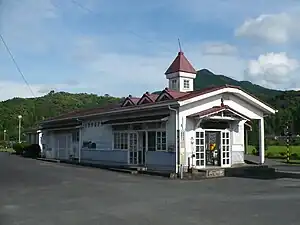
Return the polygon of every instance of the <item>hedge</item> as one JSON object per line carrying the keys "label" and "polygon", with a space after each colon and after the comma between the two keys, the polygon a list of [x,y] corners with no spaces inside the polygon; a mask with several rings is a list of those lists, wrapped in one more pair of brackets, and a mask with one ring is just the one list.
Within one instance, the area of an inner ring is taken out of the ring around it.
{"label": "hedge", "polygon": [[40,157],[41,153],[41,149],[39,145],[37,144],[30,144],[32,145],[25,143],[16,143],[13,145],[13,149],[14,149],[16,154],[19,155],[21,155],[25,157],[35,158]]}

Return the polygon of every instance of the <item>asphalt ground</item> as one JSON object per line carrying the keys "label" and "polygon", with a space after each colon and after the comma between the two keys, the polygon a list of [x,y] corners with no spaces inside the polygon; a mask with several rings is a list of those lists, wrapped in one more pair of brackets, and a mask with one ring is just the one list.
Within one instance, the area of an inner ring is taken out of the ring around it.
{"label": "asphalt ground", "polygon": [[91,168],[27,159],[4,153],[0,153],[0,224],[45,225],[94,225],[98,224],[125,225],[163,224],[182,225],[196,224],[207,225],[255,225],[285,225],[300,224],[300,179],[284,179],[268,180],[233,178],[223,178],[195,181],[169,180],[171,179],[149,176],[133,175]]}

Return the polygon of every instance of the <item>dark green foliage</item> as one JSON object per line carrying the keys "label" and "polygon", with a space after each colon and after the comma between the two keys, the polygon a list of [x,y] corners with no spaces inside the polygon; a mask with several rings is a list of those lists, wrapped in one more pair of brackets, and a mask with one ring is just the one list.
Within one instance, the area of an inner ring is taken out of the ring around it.
{"label": "dark green foliage", "polygon": [[290,157],[290,159],[295,160],[296,160],[300,159],[300,156],[296,153],[292,153]]}
{"label": "dark green foliage", "polygon": [[[258,143],[252,151],[252,154],[255,155],[259,156],[259,148],[260,148]],[[268,145],[265,141],[265,155],[268,149]]]}
{"label": "dark green foliage", "polygon": [[24,157],[35,158],[41,157],[41,149],[39,145],[37,144],[34,144],[30,145],[24,147],[23,155]]}
{"label": "dark green foliage", "polygon": [[1,140],[0,143],[0,149],[9,148],[10,146],[8,142],[3,140]]}
{"label": "dark green foliage", "polygon": [[[22,115],[22,132],[27,129],[31,128],[37,125],[39,121],[52,117],[60,115],[60,114],[84,108],[100,107],[107,104],[112,103],[116,103],[120,101],[120,99],[109,96],[99,96],[92,94],[87,94],[83,93],[79,94],[74,94],[63,92],[57,92],[51,91],[50,93],[42,97],[25,99],[21,98],[16,98],[1,102],[0,103],[0,139],[4,140],[3,139],[3,132],[6,128],[7,131],[6,140],[16,141],[18,137],[18,115]],[[26,137],[22,135],[21,137],[23,141]]]}
{"label": "dark green foliage", "polygon": [[25,149],[28,145],[25,143],[14,143],[16,144],[12,144],[14,145],[12,146],[15,151],[16,154],[18,155],[22,155]]}
{"label": "dark green foliage", "polygon": [[282,157],[286,157],[286,152],[279,152],[280,156]]}
{"label": "dark green foliage", "polygon": [[268,152],[265,154],[266,158],[273,158],[275,156],[274,153],[270,152]]}

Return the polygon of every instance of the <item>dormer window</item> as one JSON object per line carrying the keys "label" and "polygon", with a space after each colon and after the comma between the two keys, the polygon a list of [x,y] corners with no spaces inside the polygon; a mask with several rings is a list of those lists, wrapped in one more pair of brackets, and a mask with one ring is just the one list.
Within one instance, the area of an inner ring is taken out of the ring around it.
{"label": "dormer window", "polygon": [[190,87],[190,81],[189,80],[185,80],[184,79],[183,84],[184,89],[189,89]]}
{"label": "dormer window", "polygon": [[172,80],[171,83],[171,88],[173,89],[177,89],[177,80]]}

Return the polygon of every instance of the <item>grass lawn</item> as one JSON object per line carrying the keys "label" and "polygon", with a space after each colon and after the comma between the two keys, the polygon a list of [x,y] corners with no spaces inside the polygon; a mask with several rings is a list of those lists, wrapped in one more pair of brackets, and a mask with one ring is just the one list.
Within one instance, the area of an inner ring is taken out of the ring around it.
{"label": "grass lawn", "polygon": [[[287,147],[285,146],[268,146],[268,148],[266,152],[266,157],[268,158],[281,159],[283,163],[284,161],[285,163]],[[289,147],[290,155],[290,160],[289,164],[295,164],[299,165],[300,163],[300,146],[291,146]],[[252,154],[252,150],[254,149],[254,146],[249,145],[247,148],[247,154]]]}
{"label": "grass lawn", "polygon": [[15,151],[11,148],[6,148],[8,149],[4,148],[0,148],[0,152],[5,152],[14,153]]}
{"label": "grass lawn", "polygon": [[[286,146],[268,146],[267,152],[271,152],[276,155],[278,154],[278,156],[280,152],[286,152],[287,149]],[[294,153],[299,154],[300,157],[300,146],[290,146],[289,148],[290,154]],[[250,154],[252,154],[252,150],[256,147],[249,145],[248,145],[247,149],[247,153]]]}

